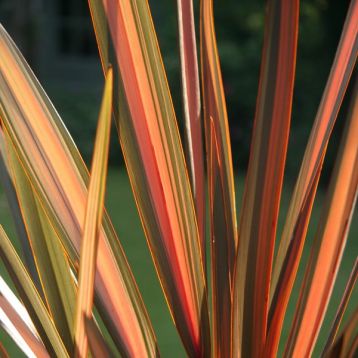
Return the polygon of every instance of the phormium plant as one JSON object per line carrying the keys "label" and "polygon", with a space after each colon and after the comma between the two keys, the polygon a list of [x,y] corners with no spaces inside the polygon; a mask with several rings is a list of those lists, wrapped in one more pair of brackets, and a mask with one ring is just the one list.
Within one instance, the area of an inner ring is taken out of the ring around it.
{"label": "phormium plant", "polygon": [[[93,357],[120,355],[132,357],[152,357],[160,354],[150,320],[119,240],[104,207],[104,197],[111,117],[113,113],[132,188],[155,267],[173,319],[189,357],[276,357],[286,310],[298,268],[328,142],[357,59],[358,0],[351,1],[335,57],[317,113],[288,210],[282,235],[277,238],[277,224],[290,126],[297,46],[299,0],[267,0],[264,40],[249,164],[240,214],[236,209],[229,129],[214,27],[212,0],[200,0],[200,59],[197,54],[193,4],[192,0],[177,0],[185,130],[184,152],[163,64],[148,4],[146,0],[88,0],[106,81],[99,117],[91,173],[87,168],[55,109],[4,28],[0,27],[0,128],[1,174],[21,244],[21,252],[17,252],[4,230],[0,227],[0,254],[15,285],[22,305],[1,280],[0,308],[8,319],[1,323],[29,356],[87,356],[90,348]],[[284,345],[284,356],[305,357],[312,353],[328,305],[345,244],[357,194],[358,172],[358,98],[355,90],[341,145],[304,276],[289,336]],[[358,274],[356,262],[323,352],[325,356],[353,356],[357,349],[358,308],[338,335],[341,320]],[[206,265],[206,242],[210,243],[210,264]],[[109,345],[104,325],[114,343]],[[274,250],[276,238],[280,243],[276,254]]]}

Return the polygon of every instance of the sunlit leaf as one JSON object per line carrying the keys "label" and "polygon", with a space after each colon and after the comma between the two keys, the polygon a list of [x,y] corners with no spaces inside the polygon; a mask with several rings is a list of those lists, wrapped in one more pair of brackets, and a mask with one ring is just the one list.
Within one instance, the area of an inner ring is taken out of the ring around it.
{"label": "sunlit leaf", "polygon": [[183,101],[186,141],[185,152],[187,160],[196,212],[204,267],[206,262],[205,217],[206,213],[205,206],[205,185],[204,166],[203,137],[201,119],[200,87],[198,68],[194,15],[193,0],[177,0],[179,39]]}
{"label": "sunlit leaf", "polygon": [[39,202],[34,193],[30,183],[17,157],[5,130],[5,137],[8,143],[7,150],[8,161],[17,195],[20,204],[20,208],[25,225],[33,256],[34,257],[44,297],[44,302],[68,350],[71,351],[73,347],[73,328],[75,297],[74,284],[70,272],[70,268],[56,233],[50,224]]}
{"label": "sunlit leaf", "polygon": [[308,356],[312,353],[329,301],[336,278],[348,235],[351,220],[357,196],[358,178],[358,97],[356,90],[353,97],[352,108],[346,126],[341,147],[336,160],[336,164],[322,213],[315,239],[312,245],[311,252],[301,289],[289,338],[286,344],[286,355]]}
{"label": "sunlit leaf", "polygon": [[232,166],[231,147],[226,106],[215,34],[213,15],[213,7],[212,0],[202,0],[200,12],[201,20],[200,34],[201,56],[202,87],[204,106],[204,115],[207,161],[207,167],[209,187],[209,209],[211,217],[210,232],[212,272],[213,320],[213,341],[215,342],[214,355],[228,356],[230,348],[231,326],[230,316],[234,260],[237,244],[237,229],[233,170]]}
{"label": "sunlit leaf", "polygon": [[110,68],[107,73],[106,81],[99,118],[92,162],[91,173],[88,192],[88,195],[81,248],[77,298],[75,324],[75,356],[82,357],[86,357],[88,350],[88,343],[85,325],[85,318],[91,319],[92,314],[95,276],[99,234],[102,221],[105,194],[110,132],[112,103],[113,81],[112,69]]}
{"label": "sunlit leaf", "polygon": [[[38,339],[31,331],[23,321],[4,296],[0,295],[0,322],[6,317],[8,321],[2,322],[2,324],[10,335],[14,341],[19,347],[27,356],[38,357],[50,357],[42,343]],[[5,315],[5,317],[1,316]]]}
{"label": "sunlit leaf", "polygon": [[339,328],[341,323],[352,293],[358,278],[358,258],[356,258],[353,268],[350,275],[343,295],[339,306],[337,311],[324,348],[322,354],[323,356],[328,352],[338,333]]}
{"label": "sunlit leaf", "polygon": [[[318,111],[309,140],[291,201],[278,251],[274,264],[270,294],[270,307],[272,311],[271,318],[275,321],[274,325],[269,322],[270,337],[267,345],[276,351],[284,317],[303,249],[304,239],[306,235],[309,219],[328,142],[333,127],[351,75],[357,58],[358,42],[357,38],[358,28],[358,1],[353,1],[349,9],[335,58]],[[309,208],[304,217],[301,209],[305,206]],[[309,197],[312,203],[304,203]],[[275,297],[282,303],[273,302]]]}
{"label": "sunlit leaf", "polygon": [[239,243],[235,274],[234,304],[233,311],[233,353],[235,357],[239,356],[240,344],[242,356],[259,356],[263,351],[266,337],[272,264],[279,208],[290,126],[297,46],[298,28],[299,1],[272,0],[267,3],[262,60],[254,126],[248,171],[246,179],[243,203],[238,231]]}
{"label": "sunlit leaf", "polygon": [[5,232],[0,225],[0,255],[7,269],[34,324],[47,350],[51,354],[55,354],[61,357],[68,357],[69,355],[56,328],[43,303],[32,281]]}
{"label": "sunlit leaf", "polygon": [[[72,140],[57,113],[21,55],[3,28],[0,28],[0,116],[2,125],[7,131],[27,175],[48,217],[60,238],[74,267],[78,261],[87,196],[88,172]],[[146,351],[157,352],[156,343],[149,319],[126,259],[108,216],[105,212],[103,226],[100,233],[97,264],[96,287],[98,309],[103,319],[110,328],[111,335],[118,345],[127,348],[127,354],[143,356]]]}
{"label": "sunlit leaf", "polygon": [[195,209],[174,111],[149,8],[146,1],[125,0],[120,2],[113,0],[106,1],[92,0],[89,2],[103,65],[105,69],[109,61],[114,65],[115,94],[114,101],[114,108],[120,140],[130,180],[155,266],[173,318],[189,356],[200,355],[207,351],[209,346],[209,327],[205,281]]}

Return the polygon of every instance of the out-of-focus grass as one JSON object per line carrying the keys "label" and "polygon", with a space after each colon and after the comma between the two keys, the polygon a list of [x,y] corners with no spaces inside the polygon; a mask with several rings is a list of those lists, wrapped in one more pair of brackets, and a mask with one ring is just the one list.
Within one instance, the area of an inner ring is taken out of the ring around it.
{"label": "out-of-focus grass", "polygon": [[[111,169],[108,177],[107,200],[107,207],[136,278],[155,329],[161,352],[163,357],[183,357],[185,354],[178,335],[173,324],[158,282],[134,202],[132,193],[125,170]],[[348,241],[336,285],[334,289],[333,296],[318,344],[314,357],[319,354],[341,296],[351,268],[358,252],[358,220],[356,212],[353,219]],[[292,319],[294,306],[297,296],[303,268],[308,256],[309,247],[315,232],[325,192],[321,189],[318,193],[313,212],[303,258],[291,301],[286,317],[286,322],[282,336],[282,342],[287,338],[289,328],[288,322]],[[13,227],[4,195],[0,188],[0,222],[6,229],[11,238],[15,237]],[[282,199],[282,204],[279,225],[281,231],[291,192],[291,188],[285,188]],[[0,330],[1,343],[11,352],[11,356],[19,356],[19,352],[4,333]],[[244,178],[240,176],[236,178],[237,202],[241,202]],[[353,303],[358,301],[358,290],[356,289],[351,300],[346,317],[354,308]],[[8,280],[4,267],[0,264],[0,273]]]}

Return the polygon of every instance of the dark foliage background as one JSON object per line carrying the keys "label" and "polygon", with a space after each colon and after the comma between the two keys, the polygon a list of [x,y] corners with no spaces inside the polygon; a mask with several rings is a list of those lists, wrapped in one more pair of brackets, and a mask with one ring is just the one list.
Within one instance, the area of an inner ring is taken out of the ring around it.
{"label": "dark foliage background", "polygon": [[[1,0],[0,5],[0,20],[8,30],[23,52],[54,102],[86,160],[90,160],[102,84],[103,82],[86,0]],[[258,81],[264,23],[265,0],[215,0],[214,5],[217,37],[222,67],[231,133],[234,167],[242,173],[246,170],[252,129]],[[301,0],[299,39],[296,78],[291,133],[286,171],[286,178],[290,180],[296,177],[312,125],[334,56],[349,3],[349,0]],[[176,4],[175,0],[149,0],[178,117],[179,125],[182,128],[182,111],[177,33]],[[334,158],[345,116],[347,100],[346,99],[328,151],[322,182],[327,182]],[[111,164],[115,165],[121,162],[117,140],[112,140]],[[194,0],[196,13],[198,15],[199,1]]]}

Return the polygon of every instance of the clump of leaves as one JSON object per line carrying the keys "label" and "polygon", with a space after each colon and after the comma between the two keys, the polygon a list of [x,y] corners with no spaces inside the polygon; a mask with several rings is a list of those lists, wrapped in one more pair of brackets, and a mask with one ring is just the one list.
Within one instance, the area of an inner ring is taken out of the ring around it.
{"label": "clump of leaves", "polygon": [[[87,356],[89,348],[94,356],[124,355],[134,357],[159,356],[159,350],[149,317],[120,243],[104,207],[104,200],[111,116],[112,110],[133,191],[155,267],[174,322],[189,356],[256,357],[276,357],[284,318],[301,257],[308,226],[328,142],[357,59],[358,1],[352,0],[332,67],[313,126],[287,214],[282,236],[278,238],[277,225],[290,125],[297,48],[299,1],[271,0],[267,2],[263,50],[249,165],[241,210],[237,217],[229,129],[214,26],[212,0],[202,0],[200,4],[200,72],[198,64],[193,6],[192,0],[177,0],[185,130],[185,154],[177,125],[177,121],[148,4],[143,0],[88,0],[106,80],[90,174],[55,109],[6,31],[0,27],[0,139],[2,179],[22,245],[19,254],[1,227],[0,253],[21,299],[21,304],[3,282],[0,304],[4,317],[1,324],[28,355]],[[286,356],[306,356],[312,353],[330,298],[346,241],[357,194],[358,172],[358,102],[355,88],[351,109],[302,284],[288,341],[284,342]],[[356,262],[323,353],[328,356],[353,356],[357,348],[358,309],[337,336],[341,320],[357,277]],[[102,320],[114,343],[110,347],[102,326],[98,326],[96,317]],[[210,239],[210,265],[206,266],[206,241]],[[208,205],[210,231],[206,233],[206,209]],[[276,256],[274,250],[276,239],[280,242]],[[23,303],[29,315],[20,314]]]}

